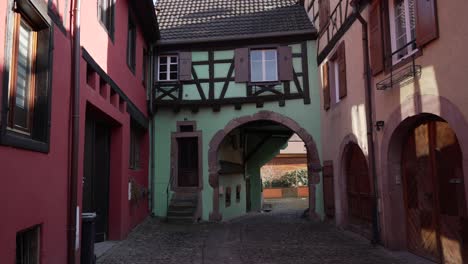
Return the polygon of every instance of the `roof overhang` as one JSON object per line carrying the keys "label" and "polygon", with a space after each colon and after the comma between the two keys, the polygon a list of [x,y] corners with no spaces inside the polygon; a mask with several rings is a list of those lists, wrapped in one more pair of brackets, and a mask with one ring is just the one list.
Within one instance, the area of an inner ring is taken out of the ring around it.
{"label": "roof overhang", "polygon": [[138,0],[134,1],[129,1],[130,5],[134,12],[144,36],[146,42],[152,44],[156,43],[160,36],[159,27],[155,10],[153,0]]}
{"label": "roof overhang", "polygon": [[312,28],[311,29],[294,31],[275,32],[267,33],[254,34],[240,35],[233,35],[220,37],[189,39],[160,40],[155,44],[162,47],[166,46],[183,45],[188,45],[210,43],[223,43],[227,42],[231,43],[233,41],[238,42],[254,40],[271,39],[286,39],[291,38],[305,40],[316,40],[318,35],[316,29]]}

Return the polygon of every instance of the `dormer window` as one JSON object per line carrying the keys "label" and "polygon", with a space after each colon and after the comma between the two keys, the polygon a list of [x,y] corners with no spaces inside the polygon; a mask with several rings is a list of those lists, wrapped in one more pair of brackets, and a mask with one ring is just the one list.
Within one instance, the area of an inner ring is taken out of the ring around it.
{"label": "dormer window", "polygon": [[250,50],[251,78],[251,82],[278,82],[278,57],[276,49],[263,49],[261,50]]}
{"label": "dormer window", "polygon": [[163,56],[159,56],[158,61],[158,80],[161,81],[177,81],[178,79],[178,74],[179,60],[177,55],[165,55]]}

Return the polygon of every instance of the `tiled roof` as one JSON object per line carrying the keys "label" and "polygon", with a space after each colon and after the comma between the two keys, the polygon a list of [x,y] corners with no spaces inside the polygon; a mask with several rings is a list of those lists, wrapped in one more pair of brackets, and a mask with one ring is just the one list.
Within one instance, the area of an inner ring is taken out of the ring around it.
{"label": "tiled roof", "polygon": [[229,37],[236,38],[247,35],[264,34],[269,34],[281,32],[314,31],[313,26],[309,19],[303,6],[297,3],[299,0],[158,0],[156,7],[162,41],[201,39],[224,38]]}

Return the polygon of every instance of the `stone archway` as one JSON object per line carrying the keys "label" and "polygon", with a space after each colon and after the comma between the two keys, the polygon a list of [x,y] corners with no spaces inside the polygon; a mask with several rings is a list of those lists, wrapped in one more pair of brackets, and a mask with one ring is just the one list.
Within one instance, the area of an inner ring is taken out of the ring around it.
{"label": "stone archway", "polygon": [[271,111],[261,111],[253,115],[245,116],[233,119],[226,125],[224,129],[219,130],[213,137],[210,142],[208,155],[209,183],[213,190],[213,210],[210,214],[210,221],[221,221],[222,219],[219,208],[219,174],[218,153],[220,145],[225,137],[232,131],[238,127],[251,122],[258,121],[271,121],[282,125],[290,129],[300,137],[306,145],[307,155],[307,161],[309,184],[309,213],[310,217],[316,218],[317,216],[315,209],[315,200],[316,186],[320,181],[320,173],[322,168],[316,144],[312,136],[295,121],[290,118]]}
{"label": "stone archway", "polygon": [[416,94],[401,104],[390,116],[386,122],[381,143],[381,152],[380,167],[381,177],[379,182],[379,186],[383,207],[381,219],[384,244],[391,249],[398,250],[406,250],[406,233],[404,213],[405,211],[403,197],[401,167],[401,158],[403,141],[409,130],[423,118],[430,116],[434,116],[442,119],[448,123],[455,133],[458,139],[463,155],[463,164],[465,191],[468,194],[468,133],[468,122],[458,108],[448,100],[443,97],[432,95],[424,95]]}

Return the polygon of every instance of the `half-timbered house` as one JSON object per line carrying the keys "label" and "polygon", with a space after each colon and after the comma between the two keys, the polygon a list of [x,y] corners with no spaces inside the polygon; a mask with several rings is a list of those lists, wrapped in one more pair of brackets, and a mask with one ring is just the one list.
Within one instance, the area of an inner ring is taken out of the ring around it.
{"label": "half-timbered house", "polygon": [[156,80],[152,94],[153,128],[154,141],[152,145],[155,155],[154,161],[156,169],[151,178],[154,195],[153,214],[175,221],[222,220],[241,215],[251,210],[261,210],[261,190],[260,167],[274,157],[295,132],[304,142],[308,152],[308,169],[310,181],[310,214],[314,216],[323,214],[320,187],[320,164],[318,150],[320,139],[319,95],[315,54],[316,31],[301,4],[293,0],[256,1],[252,0],[232,1],[219,0],[213,1],[181,1],[159,0],[156,7],[160,26],[161,37],[157,45]]}
{"label": "half-timbered house", "polygon": [[468,263],[468,210],[466,199],[468,188],[468,113],[466,85],[468,79],[465,43],[468,39],[467,28],[458,25],[467,25],[468,19],[464,12],[468,6],[465,1],[408,0],[306,0],[305,5],[319,32],[317,39],[318,60],[322,87],[322,136],[324,167],[324,203],[327,218],[335,220],[338,225],[355,231],[393,250],[407,251],[439,263]]}

